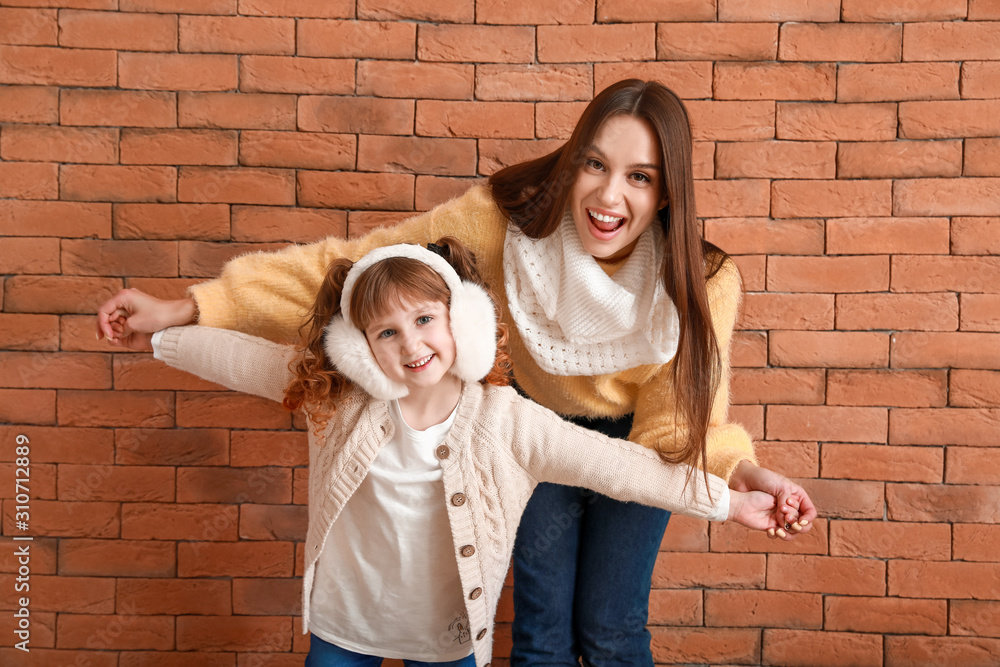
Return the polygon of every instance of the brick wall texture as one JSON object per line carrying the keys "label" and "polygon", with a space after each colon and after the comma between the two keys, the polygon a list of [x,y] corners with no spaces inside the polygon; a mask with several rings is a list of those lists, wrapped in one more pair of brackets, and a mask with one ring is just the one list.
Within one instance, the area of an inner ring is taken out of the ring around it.
{"label": "brick wall texture", "polygon": [[[93,335],[92,313],[102,301],[126,285],[174,298],[237,254],[335,235],[355,236],[443,202],[504,165],[542,154],[566,138],[585,103],[607,84],[629,76],[661,80],[685,98],[694,125],[697,203],[706,237],[734,255],[748,293],[734,351],[732,416],[756,436],[762,462],[804,482],[822,511],[812,534],[786,545],[732,526],[675,517],[666,533],[654,577],[650,624],[658,664],[821,666],[995,664],[1000,647],[1000,0],[54,0],[0,0],[0,471],[4,545],[0,553],[0,663],[7,665],[278,667],[301,664],[307,645],[298,618],[308,459],[302,421],[275,406],[172,371],[144,354],[112,352]],[[12,536],[30,534],[30,655],[15,649],[18,565]],[[30,440],[30,528],[16,527],[16,436]],[[512,611],[508,594],[500,606],[495,665],[507,665]]]}

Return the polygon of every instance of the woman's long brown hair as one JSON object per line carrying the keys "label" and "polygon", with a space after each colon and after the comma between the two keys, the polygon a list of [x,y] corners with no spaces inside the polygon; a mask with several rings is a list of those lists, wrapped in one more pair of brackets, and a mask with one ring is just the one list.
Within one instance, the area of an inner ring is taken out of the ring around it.
{"label": "woman's long brown hair", "polygon": [[[336,411],[336,404],[352,383],[337,371],[326,355],[323,339],[326,327],[332,318],[339,315],[344,282],[353,263],[346,259],[337,259],[330,264],[307,319],[300,328],[297,355],[290,365],[294,377],[286,389],[283,403],[290,411],[303,407],[313,424],[315,434],[320,434]],[[353,325],[362,330],[374,319],[403,300],[447,300],[450,293],[443,279],[434,269],[419,260],[398,257],[384,260],[369,267],[356,281],[350,304]],[[476,267],[472,253],[455,238],[445,237],[436,242],[440,253],[455,269],[461,279],[477,284],[489,293]],[[493,367],[481,383],[502,386],[510,383],[510,360],[506,348],[507,336],[506,325],[497,324],[497,351]],[[491,295],[496,310],[496,301]]]}
{"label": "woman's long brown hair", "polygon": [[663,178],[660,186],[669,204],[657,214],[667,245],[659,275],[680,316],[680,338],[672,369],[676,389],[675,424],[683,424],[684,431],[676,433],[674,443],[659,443],[658,452],[665,461],[689,463],[707,469],[706,441],[714,398],[719,386],[722,368],[708,301],[706,283],[721,267],[727,257],[721,250],[703,240],[695,210],[691,132],[687,113],[681,100],[662,84],[631,79],[618,82],[598,94],[584,111],[567,143],[546,156],[499,170],[488,179],[494,200],[514,224],[530,238],[544,238],[555,231],[565,213],[576,178],[599,129],[610,117],[627,116],[646,121],[659,139]]}

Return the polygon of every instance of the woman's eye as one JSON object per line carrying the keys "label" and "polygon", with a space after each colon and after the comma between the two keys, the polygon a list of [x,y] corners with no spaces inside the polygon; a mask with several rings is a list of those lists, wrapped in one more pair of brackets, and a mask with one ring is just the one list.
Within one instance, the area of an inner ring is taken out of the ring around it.
{"label": "woman's eye", "polygon": [[646,174],[640,172],[632,174],[633,179],[642,183],[652,183],[651,178]]}
{"label": "woman's eye", "polygon": [[423,325],[427,324],[431,322],[433,318],[430,316],[422,316],[417,319],[417,324]]}
{"label": "woman's eye", "polygon": [[587,167],[592,169],[599,170],[603,169],[603,164],[598,160],[593,158],[589,158],[585,163]]}

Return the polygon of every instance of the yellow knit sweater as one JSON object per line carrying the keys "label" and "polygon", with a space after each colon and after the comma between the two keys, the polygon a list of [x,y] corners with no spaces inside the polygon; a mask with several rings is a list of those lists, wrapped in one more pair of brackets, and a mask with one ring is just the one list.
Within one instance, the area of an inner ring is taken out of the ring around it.
{"label": "yellow knit sweater", "polygon": [[[501,304],[501,319],[508,324],[510,352],[516,380],[531,398],[560,414],[613,417],[635,412],[631,440],[651,448],[672,451],[676,433],[685,427],[675,422],[674,408],[677,389],[672,381],[671,364],[643,366],[602,376],[554,376],[540,369],[525,348],[507,310],[503,274],[503,244],[509,221],[499,210],[486,188],[478,185],[460,197],[390,228],[379,229],[352,241],[331,237],[309,245],[289,247],[278,252],[246,254],[227,263],[220,278],[190,288],[199,308],[199,324],[232,329],[282,342],[293,342],[331,261],[343,256],[355,261],[374,248],[400,243],[428,244],[444,236],[455,236],[474,252],[481,274]],[[726,422],[729,381],[729,350],[741,295],[740,273],[730,261],[707,284],[715,331],[722,354],[723,378],[713,404],[707,443],[708,471],[728,480],[740,459],[755,461],[751,439],[742,426]]]}

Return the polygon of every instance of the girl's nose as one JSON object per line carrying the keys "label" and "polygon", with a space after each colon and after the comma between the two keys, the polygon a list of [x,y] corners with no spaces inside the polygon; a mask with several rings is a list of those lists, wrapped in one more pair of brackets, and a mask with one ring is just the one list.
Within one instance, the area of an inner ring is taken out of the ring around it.
{"label": "girl's nose", "polygon": [[401,332],[399,335],[399,339],[402,351],[407,354],[416,352],[420,347],[420,343],[419,336],[412,332]]}

